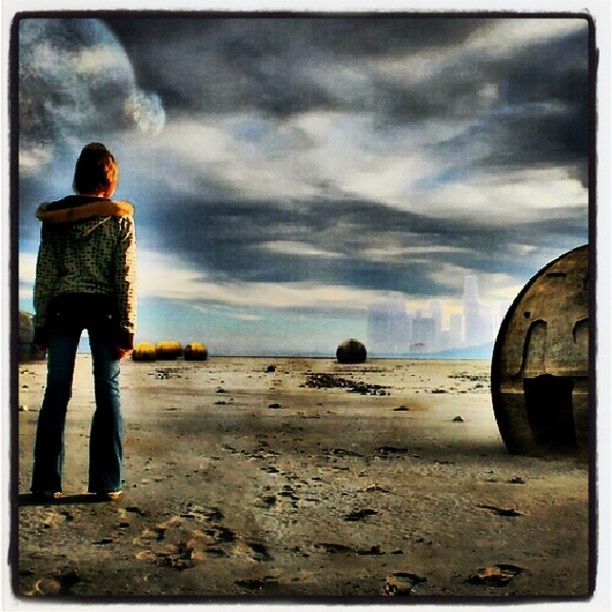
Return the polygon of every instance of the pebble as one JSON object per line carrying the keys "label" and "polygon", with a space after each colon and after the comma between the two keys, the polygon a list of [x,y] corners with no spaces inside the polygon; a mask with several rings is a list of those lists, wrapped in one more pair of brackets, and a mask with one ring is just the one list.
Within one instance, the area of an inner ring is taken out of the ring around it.
{"label": "pebble", "polygon": [[56,595],[60,592],[61,588],[60,582],[52,578],[44,578],[38,581],[37,581],[34,587],[35,592],[44,595]]}
{"label": "pebble", "polygon": [[403,572],[398,572],[387,576],[386,583],[383,592],[384,595],[391,596],[409,596],[413,594],[415,586],[421,583],[426,582],[426,578],[411,573]]}
{"label": "pebble", "polygon": [[153,551],[149,550],[145,550],[135,553],[135,557],[137,560],[146,561],[153,561],[156,559],[156,555]]}
{"label": "pebble", "polygon": [[25,412],[29,410],[28,406],[24,404],[23,404],[19,406],[19,411],[21,412]]}
{"label": "pebble", "polygon": [[461,423],[465,422],[464,418],[461,416],[455,416],[452,421],[455,422]]}
{"label": "pebble", "polygon": [[488,509],[495,514],[506,517],[512,517],[521,516],[524,514],[512,508],[504,508],[486,504],[479,504],[480,508]]}
{"label": "pebble", "polygon": [[501,564],[491,567],[481,568],[478,573],[469,577],[469,582],[475,584],[481,584],[499,587],[507,585],[516,575],[520,574],[524,570],[521,567],[508,564]]}
{"label": "pebble", "polygon": [[343,517],[345,521],[354,522],[358,521],[362,521],[368,516],[372,516],[377,514],[377,512],[370,508],[364,508],[366,509],[357,510],[352,512],[348,514]]}

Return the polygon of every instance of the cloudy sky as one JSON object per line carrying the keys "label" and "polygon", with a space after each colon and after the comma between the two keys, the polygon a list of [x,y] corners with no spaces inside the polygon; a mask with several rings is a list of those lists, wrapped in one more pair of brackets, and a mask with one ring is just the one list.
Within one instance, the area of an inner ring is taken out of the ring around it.
{"label": "cloudy sky", "polygon": [[33,215],[38,203],[70,194],[74,162],[84,142],[102,141],[116,154],[121,167],[118,197],[135,203],[138,241],[139,323],[137,340],[205,340],[214,353],[332,352],[345,337],[365,337],[367,304],[387,298],[404,298],[410,308],[427,310],[430,299],[441,300],[446,315],[459,307],[465,274],[477,274],[482,299],[503,311],[527,280],[548,261],[587,241],[587,114],[588,22],[579,19],[422,17],[352,18],[193,17],[131,18],[124,15],[111,19],[23,19],[19,26],[19,164],[20,308],[30,310],[39,227]]}

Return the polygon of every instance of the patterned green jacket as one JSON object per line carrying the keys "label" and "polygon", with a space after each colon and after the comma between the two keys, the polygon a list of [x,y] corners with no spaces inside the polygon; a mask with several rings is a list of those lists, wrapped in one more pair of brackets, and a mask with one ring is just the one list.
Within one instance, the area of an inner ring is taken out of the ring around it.
{"label": "patterned green jacket", "polygon": [[44,329],[47,323],[47,310],[50,298],[63,294],[97,294],[115,296],[119,317],[119,330],[125,344],[131,345],[136,322],[135,265],[135,234],[132,205],[127,202],[115,201],[93,196],[69,196],[61,200],[41,205],[35,214],[42,222],[41,240],[38,254],[34,289],[35,327]]}

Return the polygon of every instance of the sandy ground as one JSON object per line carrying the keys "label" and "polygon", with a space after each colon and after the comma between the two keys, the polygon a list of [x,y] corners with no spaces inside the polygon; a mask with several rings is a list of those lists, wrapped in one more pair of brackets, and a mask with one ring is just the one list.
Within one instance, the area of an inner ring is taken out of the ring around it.
{"label": "sandy ground", "polygon": [[125,496],[118,502],[94,502],[86,493],[88,431],[93,405],[90,356],[79,357],[67,423],[64,497],[59,503],[37,504],[28,496],[33,437],[45,380],[45,363],[21,364],[19,430],[19,560],[17,569],[20,592],[26,596],[259,596],[287,598],[309,596],[585,596],[588,591],[588,465],[573,458],[548,459],[508,456],[500,439],[492,412],[487,361],[373,360],[358,366],[337,365],[332,359],[213,358],[206,362],[125,363],[122,367],[122,396],[125,430]]}

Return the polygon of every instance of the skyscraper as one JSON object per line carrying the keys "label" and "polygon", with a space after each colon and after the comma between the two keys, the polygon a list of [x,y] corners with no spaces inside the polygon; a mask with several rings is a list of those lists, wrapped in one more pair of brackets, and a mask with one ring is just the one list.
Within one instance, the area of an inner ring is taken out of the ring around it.
{"label": "skyscraper", "polygon": [[371,304],[368,308],[368,349],[371,354],[396,354],[408,351],[410,343],[410,333],[409,322],[406,312],[404,300],[397,299],[395,300],[387,300]]}
{"label": "skyscraper", "polygon": [[430,306],[431,316],[434,321],[433,351],[440,349],[442,344],[441,340],[442,328],[442,302],[439,300],[430,300]]}
{"label": "skyscraper", "polygon": [[481,342],[483,322],[481,316],[481,311],[479,302],[477,277],[474,275],[466,275],[464,279],[463,304],[464,314],[464,323],[465,345],[470,346],[476,345]]}
{"label": "skyscraper", "polygon": [[417,314],[413,321],[413,327],[411,351],[420,352],[433,352],[435,349],[434,343],[435,337],[435,320],[430,317],[422,317],[420,313]]}
{"label": "skyscraper", "polygon": [[450,333],[449,344],[451,348],[457,348],[463,345],[463,315],[460,313],[452,313],[450,316]]}

